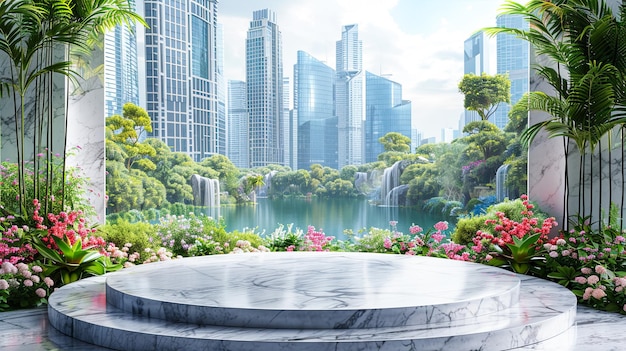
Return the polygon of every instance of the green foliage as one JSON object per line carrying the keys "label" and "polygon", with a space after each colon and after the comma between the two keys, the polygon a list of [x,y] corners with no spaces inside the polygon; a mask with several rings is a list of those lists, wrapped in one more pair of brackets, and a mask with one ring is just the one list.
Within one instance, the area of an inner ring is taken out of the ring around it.
{"label": "green foliage", "polygon": [[389,132],[377,140],[383,145],[384,151],[392,151],[406,153],[410,152],[411,138],[396,132]]}
{"label": "green foliage", "polygon": [[371,227],[366,233],[361,236],[356,236],[353,238],[354,244],[354,250],[358,252],[363,252],[384,253],[388,251],[384,246],[385,239],[390,235],[390,231],[387,229],[382,229]]}
{"label": "green foliage", "polygon": [[302,246],[304,242],[303,233],[301,229],[297,228],[293,231],[293,224],[289,224],[286,228],[282,223],[273,232],[264,238],[263,243],[270,251],[286,251],[290,248],[297,248]]}
{"label": "green foliage", "polygon": [[455,229],[451,236],[451,240],[457,244],[466,245],[472,242],[472,238],[474,238],[479,230],[486,230],[487,228],[485,224],[485,219],[494,219],[493,215],[488,216],[486,215],[480,215],[478,216],[472,216],[459,218],[456,224]]}
{"label": "green foliage", "polygon": [[146,251],[146,249],[150,248],[155,250],[158,249],[158,245],[150,240],[155,236],[156,229],[153,225],[143,222],[137,222],[133,223],[123,220],[119,220],[114,223],[108,223],[98,228],[98,232],[106,242],[113,243],[118,247],[123,247],[128,243],[132,244],[129,249],[140,254],[142,262],[148,258]]}
{"label": "green foliage", "polygon": [[123,116],[116,115],[106,118],[107,137],[110,142],[114,143],[118,146],[111,154],[115,157],[124,157],[125,166],[129,171],[134,165],[139,169],[144,170],[155,170],[156,166],[152,160],[146,156],[156,156],[156,151],[153,146],[148,143],[142,142],[140,138],[144,132],[147,133],[152,131],[151,122],[149,115],[144,109],[131,103],[126,103],[123,107]]}
{"label": "green foliage", "polygon": [[465,74],[458,86],[460,92],[465,95],[464,106],[467,110],[476,111],[483,121],[487,121],[495,111],[499,103],[506,102],[510,102],[510,81],[507,75],[499,74],[492,76],[483,73],[479,76],[472,74]]}

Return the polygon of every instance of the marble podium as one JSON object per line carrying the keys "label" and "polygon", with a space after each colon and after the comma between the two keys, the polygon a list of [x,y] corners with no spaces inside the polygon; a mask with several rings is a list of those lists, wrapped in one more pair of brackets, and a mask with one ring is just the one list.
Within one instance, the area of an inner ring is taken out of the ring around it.
{"label": "marble podium", "polygon": [[142,265],[103,276],[81,280],[60,289],[50,296],[48,312],[51,325],[63,333],[93,344],[119,350],[455,350],[566,349],[575,344],[576,298],[570,291],[554,283],[482,265],[436,258],[364,253],[337,253],[295,252],[205,256]]}

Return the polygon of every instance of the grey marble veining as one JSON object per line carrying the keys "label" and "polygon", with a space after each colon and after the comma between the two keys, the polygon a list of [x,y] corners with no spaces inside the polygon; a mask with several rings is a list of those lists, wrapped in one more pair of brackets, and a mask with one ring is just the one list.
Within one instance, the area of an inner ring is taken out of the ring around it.
{"label": "grey marble veining", "polygon": [[[132,314],[108,304],[106,283],[127,275],[115,274],[83,280],[64,287],[51,296],[48,314],[51,325],[84,341],[121,350],[170,350],[193,349],[228,350],[476,350],[505,350],[539,345],[559,338],[558,345],[574,345],[576,334],[571,331],[576,315],[576,301],[572,293],[556,284],[530,277],[514,275],[495,268],[506,277],[515,278],[519,283],[519,300],[507,308],[493,312],[437,321],[429,320],[422,324],[345,329],[335,328],[304,328],[246,327],[176,322]],[[437,270],[445,266],[442,291],[446,292],[450,281],[458,282],[460,291],[470,279],[462,276],[476,270],[481,271],[484,266],[459,262],[447,266],[448,260],[432,259],[423,260],[418,258],[393,255],[362,254],[363,264],[372,263],[393,265],[413,259],[418,266],[423,263],[423,268]],[[322,258],[336,256],[311,253],[295,253],[288,255],[275,254],[292,267],[291,256],[299,259],[298,266],[309,266],[323,267]],[[129,270],[126,279],[134,280],[152,270],[163,274],[181,264],[172,261],[161,264],[151,264],[152,268]],[[158,287],[169,286],[173,291],[181,283],[194,279],[192,275],[178,275],[175,281],[164,279],[155,283]],[[248,273],[240,272],[237,281],[247,280],[254,281],[257,272],[249,268]],[[405,280],[414,280],[415,268],[410,266],[403,267]],[[421,280],[422,284],[430,287],[430,291],[437,291],[437,283]],[[274,275],[285,276],[289,270],[286,266],[283,270],[274,270]],[[171,297],[157,290],[158,301]],[[195,280],[200,281],[206,280],[203,274],[197,273]],[[479,292],[469,289],[468,296],[480,296]],[[271,302],[271,306],[285,307],[284,303]],[[255,255],[240,255],[254,261]],[[387,256],[399,262],[386,263]],[[458,270],[462,267],[471,267],[470,271]],[[188,262],[203,262],[198,257]],[[154,287],[149,284],[143,287],[148,290]],[[341,275],[338,270],[332,270],[333,274]],[[324,305],[324,311],[334,308]],[[291,291],[291,286],[285,286],[284,290]],[[323,310],[305,310],[314,313]],[[310,307],[320,302],[310,302]],[[368,301],[374,305],[375,298]],[[242,292],[232,291],[237,296]],[[415,299],[421,299],[417,293]],[[362,307],[368,307],[364,301]]]}
{"label": "grey marble veining", "polygon": [[107,280],[107,299],[110,304],[130,313],[173,321],[230,326],[286,328],[368,328],[444,322],[476,316],[506,309],[518,302],[520,281],[517,276],[497,268],[442,259],[361,253],[319,253],[311,252],[208,256],[165,263],[167,270],[150,265],[139,266],[110,275]]}

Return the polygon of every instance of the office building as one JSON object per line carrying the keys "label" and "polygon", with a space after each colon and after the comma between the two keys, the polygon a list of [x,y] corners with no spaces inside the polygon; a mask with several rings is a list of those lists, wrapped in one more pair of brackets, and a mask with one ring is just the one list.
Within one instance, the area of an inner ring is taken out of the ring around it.
{"label": "office building", "polygon": [[284,147],[285,141],[282,132],[284,127],[283,108],[283,77],[281,33],[278,26],[275,13],[268,9],[253,11],[253,18],[248,29],[246,43],[246,76],[249,122],[249,159],[250,167],[265,166],[269,164],[285,164],[284,155]]}
{"label": "office building", "polygon": [[[530,50],[529,43],[510,34],[501,33],[497,35],[497,74],[508,74],[511,84],[511,104],[501,103],[491,119],[494,124],[500,128],[504,129],[509,120],[508,116],[511,106],[515,104],[525,93],[529,91],[530,74],[529,65],[530,59],[529,54]],[[527,30],[529,25],[522,16],[516,15],[502,15],[497,18],[497,26],[502,27],[522,29]]]}
{"label": "office building", "polygon": [[337,152],[338,148],[338,141],[337,118],[335,114],[334,103],[335,70],[303,51],[297,51],[297,62],[294,66],[294,118],[297,122],[297,169],[310,169],[311,164],[318,164],[336,169],[338,168]]}
{"label": "office building", "polygon": [[365,131],[365,163],[376,162],[378,159],[378,155],[385,151],[383,146],[378,139],[391,132],[397,132],[409,138],[412,136],[411,119],[411,102],[406,100],[402,100],[402,86],[398,83],[381,76],[376,75],[370,72],[366,72],[366,108]]}
{"label": "office building", "polygon": [[216,47],[216,37],[217,0],[145,0],[144,17],[148,25],[145,35],[146,95],[147,110],[153,122],[153,136],[162,140],[175,152],[182,152],[191,156],[196,162],[219,152],[225,152],[225,146],[221,145],[220,135],[224,134],[224,124],[218,120],[218,93]]}
{"label": "office building", "polygon": [[[139,83],[137,53],[136,23],[132,22],[125,25],[118,25],[104,35],[104,73],[105,117],[122,114],[123,105],[128,102],[139,105]],[[135,11],[135,0],[130,0],[129,3]]]}
{"label": "office building", "polygon": [[239,168],[249,168],[248,149],[248,116],[247,87],[246,82],[237,80],[228,80],[228,151],[227,156],[234,165]]}
{"label": "office building", "polygon": [[358,24],[343,25],[341,39],[336,42],[336,73],[337,77],[336,84],[336,113],[338,120],[338,167],[341,168],[347,165],[356,165],[364,163],[364,128],[366,97],[365,88],[366,80],[365,73],[362,69],[362,42],[358,38]]}

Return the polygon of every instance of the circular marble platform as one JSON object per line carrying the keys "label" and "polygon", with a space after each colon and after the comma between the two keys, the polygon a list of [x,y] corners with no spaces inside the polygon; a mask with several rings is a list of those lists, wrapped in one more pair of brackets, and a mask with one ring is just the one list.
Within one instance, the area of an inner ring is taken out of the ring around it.
{"label": "circular marble platform", "polygon": [[140,266],[111,275],[106,282],[108,303],[130,313],[168,320],[201,324],[246,327],[296,328],[333,328],[337,329],[391,327],[446,321],[487,314],[506,309],[518,302],[520,281],[516,275],[493,267],[444,259],[363,253],[304,252],[285,252],[250,255],[229,255],[209,256],[159,263],[163,270],[153,264]]}
{"label": "circular marble platform", "polygon": [[509,350],[551,344],[565,345],[573,339],[569,331],[575,320],[576,298],[570,291],[554,283],[482,265],[435,258],[363,253],[318,253],[298,252],[208,256],[154,263],[76,282],[63,287],[50,296],[48,314],[51,325],[63,333],[93,344],[119,350],[164,350],[201,349],[243,351],[272,350],[324,351],[407,350]]}

